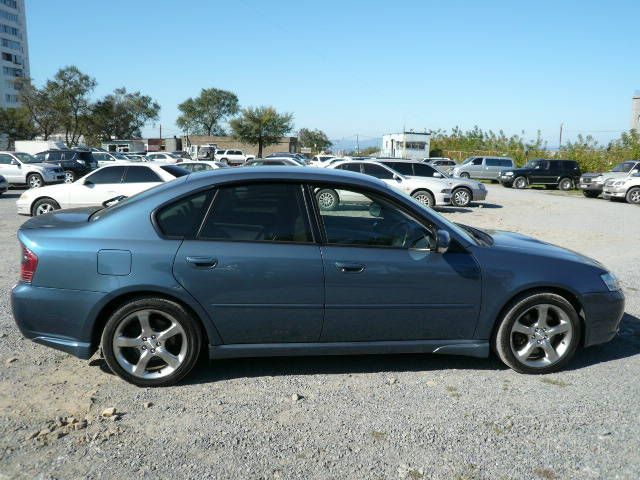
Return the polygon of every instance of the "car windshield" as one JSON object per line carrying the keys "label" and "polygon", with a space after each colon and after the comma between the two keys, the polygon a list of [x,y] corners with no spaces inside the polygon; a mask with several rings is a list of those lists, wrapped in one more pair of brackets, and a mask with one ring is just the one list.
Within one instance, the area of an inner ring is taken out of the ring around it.
{"label": "car windshield", "polygon": [[121,153],[112,153],[113,157],[119,160],[128,160],[128,157],[125,155]]}
{"label": "car windshield", "polygon": [[190,171],[184,168],[174,165],[166,165],[159,167],[162,169],[177,178],[183,176],[187,175],[191,172]]}
{"label": "car windshield", "polygon": [[630,172],[636,164],[636,162],[623,162],[612,169],[612,172]]}
{"label": "car windshield", "polygon": [[26,164],[33,163],[41,163],[41,161],[40,161],[33,156],[27,153],[21,152],[17,152],[13,154],[21,161],[21,162]]}
{"label": "car windshield", "polygon": [[469,157],[465,159],[462,163],[462,165],[468,164],[469,163],[475,158],[477,157]]}

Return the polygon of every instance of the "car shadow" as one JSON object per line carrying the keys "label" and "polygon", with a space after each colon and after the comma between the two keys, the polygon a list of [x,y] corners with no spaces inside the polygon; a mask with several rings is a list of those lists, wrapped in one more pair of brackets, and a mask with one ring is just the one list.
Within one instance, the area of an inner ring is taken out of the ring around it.
{"label": "car shadow", "polygon": [[6,199],[11,198],[19,198],[22,194],[22,192],[16,193],[9,193],[9,191],[8,191],[1,195],[0,194],[0,198]]}
{"label": "car shadow", "polygon": [[[430,354],[392,354],[385,355],[311,356],[287,357],[268,357],[215,360],[210,361],[203,357],[188,376],[181,383],[182,385],[211,383],[221,381],[242,378],[251,378],[271,376],[334,374],[356,374],[377,373],[420,372],[444,370],[495,371],[509,369],[495,355],[485,358]],[[630,357],[640,354],[640,319],[630,314],[625,314],[621,323],[620,332],[611,342],[579,350],[565,370],[576,370],[598,364]],[[104,373],[113,374],[102,358],[96,357],[90,361],[90,366],[98,366]]]}

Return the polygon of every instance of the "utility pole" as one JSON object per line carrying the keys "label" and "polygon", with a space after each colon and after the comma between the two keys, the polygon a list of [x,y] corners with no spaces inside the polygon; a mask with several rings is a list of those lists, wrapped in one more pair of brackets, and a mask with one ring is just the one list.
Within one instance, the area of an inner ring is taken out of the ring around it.
{"label": "utility pole", "polygon": [[357,156],[360,156],[359,143],[359,134],[356,134],[357,151]]}
{"label": "utility pole", "polygon": [[558,151],[562,150],[561,149],[562,143],[563,127],[563,123],[562,122],[560,126],[559,137],[559,146]]}

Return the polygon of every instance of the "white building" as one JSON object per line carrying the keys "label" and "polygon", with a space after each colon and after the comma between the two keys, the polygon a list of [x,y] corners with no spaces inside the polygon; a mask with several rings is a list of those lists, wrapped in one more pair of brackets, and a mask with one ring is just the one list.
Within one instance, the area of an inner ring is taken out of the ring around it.
{"label": "white building", "polygon": [[632,113],[631,128],[639,132],[640,132],[640,91],[637,91],[632,98]]}
{"label": "white building", "polygon": [[431,133],[427,132],[420,133],[411,131],[406,132],[382,135],[382,148],[381,153],[383,157],[399,158],[417,160],[421,160],[429,157]]}
{"label": "white building", "polygon": [[25,9],[25,0],[0,0],[0,107],[5,108],[19,106],[18,93],[15,87],[15,81],[18,77],[30,77],[29,68],[27,35]]}

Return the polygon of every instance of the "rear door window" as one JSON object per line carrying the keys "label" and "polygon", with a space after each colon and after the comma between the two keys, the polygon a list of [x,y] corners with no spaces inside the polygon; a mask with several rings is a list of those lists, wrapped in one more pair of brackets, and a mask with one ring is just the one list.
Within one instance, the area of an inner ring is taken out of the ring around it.
{"label": "rear door window", "polygon": [[346,163],[344,164],[339,166],[338,169],[349,171],[359,173],[361,172],[359,163]]}
{"label": "rear door window", "polygon": [[124,183],[157,183],[162,181],[158,174],[148,167],[140,166],[132,166],[128,167],[125,175]]}
{"label": "rear door window", "polygon": [[385,168],[379,165],[374,164],[370,164],[364,163],[364,173],[380,179],[393,179],[393,173]]}
{"label": "rear door window", "polygon": [[103,168],[88,176],[86,180],[91,182],[95,184],[114,184],[121,183],[125,171],[125,167],[119,166],[118,167],[114,166],[115,167],[107,167]]}
{"label": "rear door window", "polygon": [[385,165],[399,173],[403,175],[412,176],[414,175],[414,170],[411,163],[405,162],[383,162]]}

